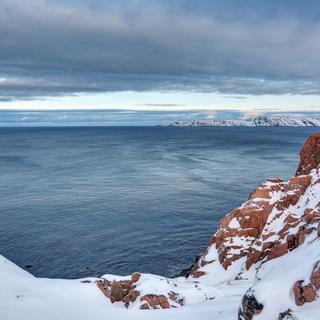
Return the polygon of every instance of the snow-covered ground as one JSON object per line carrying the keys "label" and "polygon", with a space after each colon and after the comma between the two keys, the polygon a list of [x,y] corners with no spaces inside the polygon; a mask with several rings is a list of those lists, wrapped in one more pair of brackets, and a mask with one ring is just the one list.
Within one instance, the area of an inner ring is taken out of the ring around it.
{"label": "snow-covered ground", "polygon": [[[296,306],[293,291],[293,285],[298,279],[302,279],[308,282],[308,277],[311,273],[316,262],[320,260],[320,240],[315,233],[309,236],[304,243],[296,249],[277,259],[272,260],[267,263],[263,264],[257,274],[255,283],[253,287],[256,299],[264,305],[263,311],[261,315],[256,316],[255,320],[259,320],[276,319],[280,313],[290,309],[297,319],[306,320],[311,319],[315,320],[320,319],[320,301],[308,303],[301,307]],[[312,312],[316,307],[319,309],[315,312]]]}
{"label": "snow-covered ground", "polygon": [[[183,307],[175,309],[147,310],[141,310],[133,308],[126,309],[119,305],[113,304],[103,295],[94,282],[88,283],[82,283],[84,279],[78,280],[67,280],[36,278],[29,273],[23,270],[2,256],[0,256],[0,320],[9,320],[103,320],[108,319],[112,320],[145,319],[151,320],[170,319],[178,320],[211,319],[228,320],[237,318],[238,307],[243,294],[250,284],[246,282],[231,283],[214,289],[219,295],[215,299],[193,304],[192,297],[197,300],[197,292],[189,292],[190,303]],[[148,281],[149,291],[152,282]],[[187,286],[189,281],[185,280]],[[92,278],[87,280],[96,280]]]}
{"label": "snow-covered ground", "polygon": [[[252,283],[244,280],[240,281],[230,281],[212,289],[218,293],[215,299],[199,303],[191,300],[193,295],[196,300],[197,293],[189,292],[191,302],[183,307],[175,309],[141,310],[134,308],[126,309],[120,304],[113,304],[103,295],[94,282],[95,278],[90,278],[75,280],[68,280],[37,278],[17,266],[0,255],[0,320],[103,320],[107,319],[118,320],[161,320],[166,319],[171,320],[232,320],[236,320],[239,306],[244,293]],[[316,301],[301,307],[295,305],[291,287],[286,284],[293,282],[295,278],[303,277],[307,272],[311,272],[314,261],[320,258],[320,239],[311,239],[304,245],[282,257],[272,260],[259,271],[254,288],[255,295],[264,305],[264,312],[260,315],[256,315],[255,320],[276,320],[279,313],[285,311],[289,306],[293,313],[296,320],[315,320],[320,319],[320,302]],[[145,289],[152,290],[152,275],[147,275],[150,281]],[[91,283],[84,283],[83,280],[91,280]]]}

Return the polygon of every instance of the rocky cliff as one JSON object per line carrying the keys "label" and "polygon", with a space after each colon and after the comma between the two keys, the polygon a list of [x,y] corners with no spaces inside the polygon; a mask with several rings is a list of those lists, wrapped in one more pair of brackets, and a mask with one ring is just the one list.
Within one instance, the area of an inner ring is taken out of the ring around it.
{"label": "rocky cliff", "polygon": [[295,176],[285,182],[277,177],[266,181],[258,188],[252,192],[248,200],[241,206],[235,209],[220,221],[219,228],[210,241],[208,247],[192,268],[190,277],[204,283],[218,284],[226,281],[248,279],[252,280],[252,285],[243,298],[239,311],[239,319],[247,320],[261,314],[270,315],[265,319],[277,319],[276,314],[291,319],[293,311],[287,311],[295,306],[301,306],[316,300],[320,286],[320,136],[320,132],[308,138],[300,153],[301,160]]}

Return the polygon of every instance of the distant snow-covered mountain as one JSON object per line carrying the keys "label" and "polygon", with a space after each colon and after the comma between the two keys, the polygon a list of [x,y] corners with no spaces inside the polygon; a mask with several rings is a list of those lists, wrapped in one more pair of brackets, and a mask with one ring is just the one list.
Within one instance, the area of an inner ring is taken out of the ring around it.
{"label": "distant snow-covered mountain", "polygon": [[204,120],[182,121],[171,122],[168,126],[177,127],[191,127],[195,126],[197,127],[201,126],[212,127],[320,127],[320,117],[307,117],[303,118],[291,117],[253,117],[255,118],[232,119],[210,119]]}

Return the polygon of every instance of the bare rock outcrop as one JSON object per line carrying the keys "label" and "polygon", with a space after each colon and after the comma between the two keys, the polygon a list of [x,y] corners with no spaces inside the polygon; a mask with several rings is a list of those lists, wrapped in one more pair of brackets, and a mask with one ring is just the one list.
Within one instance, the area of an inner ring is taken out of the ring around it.
{"label": "bare rock outcrop", "polygon": [[112,303],[117,302],[123,302],[127,309],[131,303],[135,302],[138,297],[140,296],[140,292],[136,288],[135,282],[139,281],[141,275],[139,273],[135,273],[131,275],[131,280],[110,281],[106,279],[102,279],[97,281],[97,286],[102,292]]}
{"label": "bare rock outcrop", "polygon": [[252,320],[255,315],[259,315],[262,312],[263,308],[263,304],[259,303],[254,295],[253,291],[249,289],[247,293],[243,296],[241,304],[239,309],[238,316],[238,320]]}
{"label": "bare rock outcrop", "polygon": [[141,277],[141,273],[133,273],[130,280],[117,280],[111,281],[106,279],[102,279],[97,281],[97,286],[108,299],[110,299],[111,303],[120,302],[127,308],[139,298],[139,302],[140,304],[139,308],[143,310],[148,309],[164,309],[175,308],[184,305],[184,299],[179,297],[179,294],[172,291],[169,292],[168,295],[160,294],[156,294],[150,293],[142,296],[140,291],[137,288],[137,284]]}
{"label": "bare rock outcrop", "polygon": [[293,291],[296,305],[301,306],[305,304],[307,302],[313,302],[317,297],[317,292],[320,288],[320,262],[317,262],[314,267],[309,280],[306,284],[304,280],[299,280],[294,284]]}
{"label": "bare rock outcrop", "polygon": [[[239,280],[258,277],[260,269],[275,259],[280,258],[302,246],[306,247],[310,241],[314,241],[320,238],[320,133],[317,133],[307,139],[300,153],[300,162],[296,175],[287,181],[277,178],[270,179],[261,184],[257,189],[252,192],[248,200],[242,205],[220,220],[218,230],[211,239],[207,248],[192,267],[190,277],[202,281],[211,281],[217,278],[221,281]],[[295,304],[299,306],[316,300],[320,287],[320,263],[316,262],[311,274],[304,274],[302,278],[286,284],[288,291],[292,290]],[[252,319],[263,310],[263,305],[255,298],[254,289],[244,295],[239,312],[239,319],[244,320]],[[292,319],[291,312],[278,312],[279,317],[285,319]],[[219,270],[223,268],[217,277],[212,277],[213,270]]]}
{"label": "bare rock outcrop", "polygon": [[317,167],[320,163],[320,132],[309,137],[305,143],[300,153],[300,158],[301,158],[299,166],[297,170],[296,175],[304,175],[309,174],[311,170]]}
{"label": "bare rock outcrop", "polygon": [[252,192],[247,202],[220,220],[218,230],[211,239],[208,247],[193,266],[190,273],[193,278],[199,278],[207,274],[210,268],[205,266],[218,262],[212,259],[213,254],[208,254],[213,249],[217,251],[217,259],[226,271],[236,261],[245,258],[245,267],[247,271],[258,263],[264,263],[284,255],[288,252],[293,250],[303,243],[307,235],[311,234],[316,227],[320,236],[320,200],[314,204],[314,190],[320,182],[318,168],[320,161],[320,132],[308,138],[300,154],[301,159],[297,175],[285,182],[277,177],[266,181],[258,188]]}
{"label": "bare rock outcrop", "polygon": [[189,281],[183,277],[180,277],[171,279],[149,274],[135,273],[128,277],[119,277],[110,275],[106,275],[95,282],[97,286],[108,300],[112,303],[116,303],[120,306],[127,308],[132,308],[145,310],[148,309],[162,309],[177,308],[185,305],[186,300],[190,302],[194,301],[198,302],[211,300],[222,295],[219,289],[212,286],[199,283],[196,281]]}

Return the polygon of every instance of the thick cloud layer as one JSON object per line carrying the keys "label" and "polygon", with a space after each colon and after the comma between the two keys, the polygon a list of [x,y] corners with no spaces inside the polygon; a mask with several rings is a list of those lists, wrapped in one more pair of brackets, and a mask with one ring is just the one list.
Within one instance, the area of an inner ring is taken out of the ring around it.
{"label": "thick cloud layer", "polygon": [[92,92],[168,90],[214,92],[237,94],[320,94],[320,5],[318,1],[238,0],[223,1],[203,0],[131,0],[87,1],[0,0],[0,101]]}

